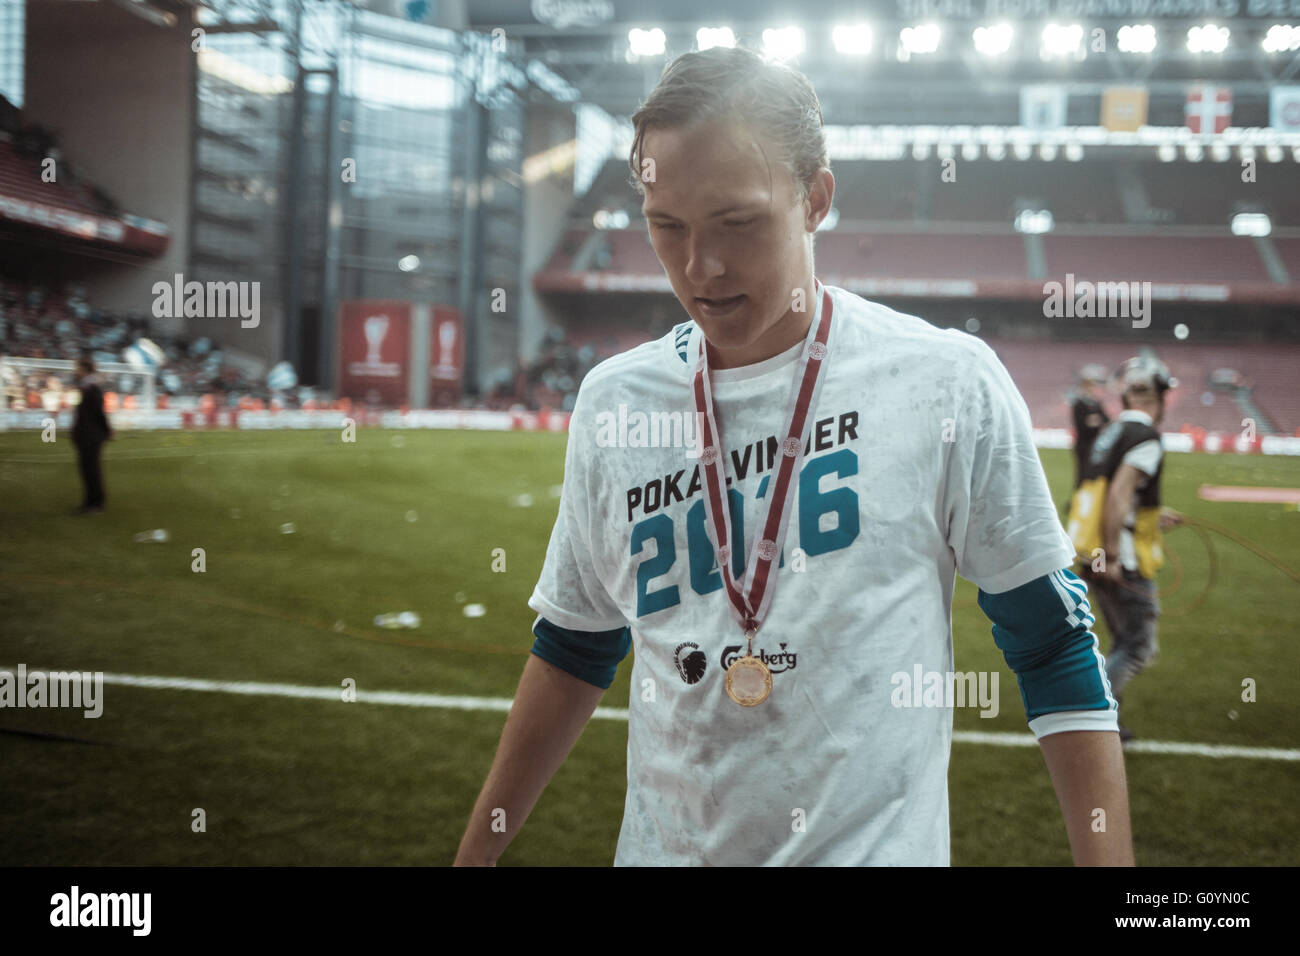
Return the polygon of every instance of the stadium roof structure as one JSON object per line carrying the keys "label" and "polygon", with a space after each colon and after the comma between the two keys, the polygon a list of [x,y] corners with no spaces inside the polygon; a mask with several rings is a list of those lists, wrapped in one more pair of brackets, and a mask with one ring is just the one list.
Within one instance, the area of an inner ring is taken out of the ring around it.
{"label": "stadium roof structure", "polygon": [[[538,59],[574,85],[584,99],[615,115],[631,115],[669,58],[697,46],[700,28],[728,28],[737,43],[763,50],[766,30],[800,28],[802,50],[789,59],[810,76],[821,97],[828,123],[847,125],[1016,125],[1022,87],[1033,84],[1059,84],[1069,97],[1065,125],[1096,126],[1099,97],[1107,87],[1140,86],[1149,93],[1149,125],[1182,127],[1189,84],[1213,84],[1233,89],[1233,125],[1267,127],[1270,89],[1300,76],[1300,49],[1273,34],[1272,53],[1263,46],[1273,28],[1300,27],[1300,8],[1279,16],[1279,5],[1228,0],[891,0],[867,3],[836,0],[800,7],[775,0],[720,0],[703,5],[694,0],[660,0],[650,7],[638,0],[477,0],[467,5],[469,27],[507,41],[512,54]],[[1187,31],[1208,26],[1227,30],[1222,51],[1193,51]],[[975,43],[974,30],[1005,25],[1003,44]],[[903,38],[903,32],[934,27],[934,48]],[[628,41],[631,30],[661,31],[635,54]],[[1136,42],[1128,34],[1121,50],[1121,27],[1147,27]],[[869,32],[836,33],[857,26]],[[1300,31],[1285,34],[1300,45]]]}
{"label": "stadium roof structure", "polygon": [[[1228,0],[836,0],[796,7],[780,0],[661,0],[651,7],[634,0],[478,0],[465,6],[468,26],[514,62],[539,64],[571,88],[578,104],[576,193],[580,196],[548,262],[532,278],[540,293],[669,293],[667,281],[648,245],[634,196],[621,188],[630,134],[628,119],[654,86],[665,64],[680,53],[719,42],[741,44],[790,63],[809,76],[821,100],[830,156],[845,197],[835,224],[818,239],[818,266],[831,279],[864,295],[1041,300],[1044,280],[1077,262],[1079,278],[1151,281],[1153,297],[1163,301],[1289,305],[1300,302],[1300,214],[1286,195],[1300,156],[1300,5]],[[932,164],[952,157],[964,161],[960,183],[987,182],[987,188],[935,190]],[[908,196],[908,208],[854,208],[854,198]],[[1228,188],[1243,165],[1258,166],[1259,187]],[[1293,90],[1295,121],[1279,122],[1278,90]],[[1123,122],[1111,108],[1118,93],[1138,103]],[[1037,113],[1030,102],[1046,97],[1048,108]]]}
{"label": "stadium roof structure", "polygon": [[[142,19],[161,27],[174,27],[188,11],[202,7],[211,8],[215,0],[98,0],[118,7]],[[247,0],[247,2],[262,2],[262,0]]]}

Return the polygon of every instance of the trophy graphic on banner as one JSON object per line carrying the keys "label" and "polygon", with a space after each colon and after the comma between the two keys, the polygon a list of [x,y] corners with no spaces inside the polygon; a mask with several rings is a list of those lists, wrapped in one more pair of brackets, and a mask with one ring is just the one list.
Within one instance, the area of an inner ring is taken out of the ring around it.
{"label": "trophy graphic on banner", "polygon": [[366,366],[378,366],[381,362],[381,347],[387,331],[389,323],[388,317],[384,315],[378,315],[365,318],[363,329],[365,338],[367,342],[367,356],[365,362]]}
{"label": "trophy graphic on banner", "polygon": [[437,331],[438,345],[438,358],[435,368],[435,375],[440,378],[449,379],[454,379],[458,377],[458,369],[455,363],[454,348],[457,336],[457,328],[454,321],[443,321],[439,326]]}

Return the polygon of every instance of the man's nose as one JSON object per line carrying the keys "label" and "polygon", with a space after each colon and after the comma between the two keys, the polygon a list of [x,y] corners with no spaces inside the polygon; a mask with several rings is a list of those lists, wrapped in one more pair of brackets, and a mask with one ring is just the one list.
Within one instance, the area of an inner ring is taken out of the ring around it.
{"label": "man's nose", "polygon": [[709,243],[697,235],[688,239],[688,259],[686,269],[686,278],[694,284],[705,284],[710,280],[724,274],[725,268],[720,256],[716,253]]}

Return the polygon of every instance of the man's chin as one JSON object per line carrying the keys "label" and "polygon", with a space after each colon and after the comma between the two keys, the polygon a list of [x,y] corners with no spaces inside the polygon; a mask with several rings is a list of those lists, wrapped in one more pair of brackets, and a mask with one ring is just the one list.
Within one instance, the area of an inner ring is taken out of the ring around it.
{"label": "man's chin", "polygon": [[744,348],[752,344],[752,338],[748,325],[725,320],[714,320],[698,317],[692,317],[708,342],[713,348],[721,350],[732,350]]}

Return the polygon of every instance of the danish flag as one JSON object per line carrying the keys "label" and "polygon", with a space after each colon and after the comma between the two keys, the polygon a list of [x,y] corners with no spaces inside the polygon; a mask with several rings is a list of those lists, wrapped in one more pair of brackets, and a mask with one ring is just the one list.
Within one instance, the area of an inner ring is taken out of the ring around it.
{"label": "danish flag", "polygon": [[1205,85],[1198,85],[1189,90],[1185,106],[1186,125],[1194,133],[1221,133],[1231,124],[1232,108],[1232,93],[1230,88],[1216,87]]}

